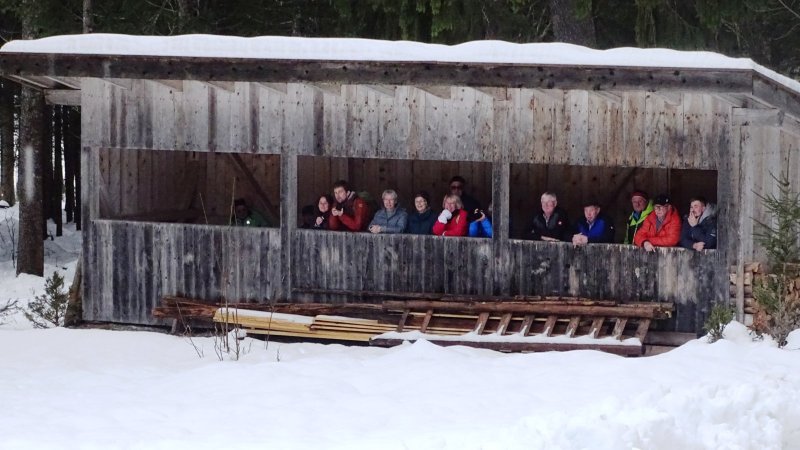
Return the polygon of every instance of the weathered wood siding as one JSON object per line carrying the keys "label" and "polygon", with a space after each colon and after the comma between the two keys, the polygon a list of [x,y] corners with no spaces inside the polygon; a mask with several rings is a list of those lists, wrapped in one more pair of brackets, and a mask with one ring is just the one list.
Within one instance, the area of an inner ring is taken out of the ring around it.
{"label": "weathered wood siding", "polygon": [[718,126],[726,121],[730,106],[710,95],[694,93],[661,94],[640,92],[599,93],[579,91],[501,88],[485,89],[451,86],[425,90],[412,86],[388,86],[380,89],[361,85],[320,85],[293,83],[274,85],[241,82],[212,84],[196,81],[162,83],[145,80],[123,80],[116,83],[90,78],[83,83],[83,103],[99,121],[85,131],[84,145],[109,148],[131,148],[275,154],[288,151],[301,155],[456,161],[491,161],[506,153],[512,163],[674,168],[716,169],[719,144],[727,141],[728,128]]}
{"label": "weathered wood siding", "polygon": [[89,241],[84,243],[86,263],[91,270],[85,270],[84,319],[91,320],[141,324],[159,324],[152,317],[151,311],[164,295],[185,295],[193,298],[265,301],[276,298],[280,289],[282,271],[280,261],[280,230],[264,228],[260,229],[136,222],[93,220],[90,227]]}
{"label": "weathered wood siding", "polygon": [[444,238],[433,236],[383,235],[296,230],[293,244],[294,258],[292,264],[295,288],[302,292],[309,289],[329,289],[351,291],[423,292],[457,294],[574,296],[625,301],[664,301],[678,304],[673,325],[680,331],[695,332],[698,325],[698,315],[707,313],[708,305],[725,300],[729,294],[727,285],[716,282],[726,274],[717,251],[699,252],[667,247],[651,254],[631,246],[601,244],[577,247],[567,243],[552,243],[512,240],[505,246],[498,246],[490,239],[462,238]]}

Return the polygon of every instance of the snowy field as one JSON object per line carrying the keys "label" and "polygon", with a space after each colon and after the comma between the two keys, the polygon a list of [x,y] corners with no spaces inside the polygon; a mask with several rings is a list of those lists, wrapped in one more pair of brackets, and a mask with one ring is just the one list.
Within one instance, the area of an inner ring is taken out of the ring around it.
{"label": "snowy field", "polygon": [[[391,349],[244,340],[242,358],[218,360],[213,338],[182,338],[154,332],[58,329],[34,330],[19,313],[0,328],[0,449],[430,449],[799,449],[800,440],[800,332],[793,333],[789,350],[779,350],[770,342],[752,342],[744,327],[734,322],[726,328],[726,339],[711,345],[698,339],[666,354],[644,358],[625,358],[592,351],[511,355],[461,347],[440,348],[424,341]],[[25,303],[43,290],[43,278],[15,276],[9,259],[0,260],[0,304],[13,298]],[[71,281],[81,236],[69,227],[64,237],[47,242],[48,272],[61,269]],[[0,227],[5,214],[16,214],[14,210],[0,210]]]}

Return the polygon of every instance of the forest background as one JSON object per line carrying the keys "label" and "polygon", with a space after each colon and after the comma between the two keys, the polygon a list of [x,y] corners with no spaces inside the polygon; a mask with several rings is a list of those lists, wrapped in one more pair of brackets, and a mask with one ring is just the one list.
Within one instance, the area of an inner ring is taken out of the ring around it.
{"label": "forest background", "polygon": [[[117,33],[141,35],[218,34],[242,36],[272,35],[318,37],[353,37],[451,44],[486,39],[514,42],[566,42],[601,49],[621,47],[663,47],[684,50],[709,50],[732,56],[744,56],[795,79],[800,75],[800,0],[344,0],[0,0],[0,38],[4,42],[63,34],[92,33]],[[43,274],[43,239],[49,238],[45,222],[51,218],[56,224],[55,236],[61,235],[62,213],[80,229],[80,108],[46,105],[41,92],[4,79],[0,83],[0,199],[13,206],[20,199],[17,273]]]}

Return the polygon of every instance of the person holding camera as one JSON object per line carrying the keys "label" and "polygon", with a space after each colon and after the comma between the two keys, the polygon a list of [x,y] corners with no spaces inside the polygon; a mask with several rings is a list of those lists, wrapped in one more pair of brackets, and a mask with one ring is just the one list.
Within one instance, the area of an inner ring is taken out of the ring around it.
{"label": "person holding camera", "polygon": [[443,210],[438,217],[436,222],[433,227],[433,234],[441,236],[466,236],[468,231],[468,222],[467,213],[459,196],[451,194],[444,197]]}
{"label": "person holding camera", "polygon": [[493,236],[492,220],[491,216],[492,212],[492,204],[490,203],[486,211],[479,209],[475,209],[472,213],[473,217],[470,221],[468,232],[468,236],[473,237],[483,237],[492,238]]}

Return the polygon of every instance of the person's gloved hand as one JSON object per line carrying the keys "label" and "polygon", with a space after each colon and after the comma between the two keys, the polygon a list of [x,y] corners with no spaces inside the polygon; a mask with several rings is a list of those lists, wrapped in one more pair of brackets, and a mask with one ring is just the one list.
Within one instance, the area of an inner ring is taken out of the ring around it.
{"label": "person's gloved hand", "polygon": [[438,218],[438,221],[444,224],[446,224],[451,217],[452,219],[452,213],[448,210],[444,209]]}

